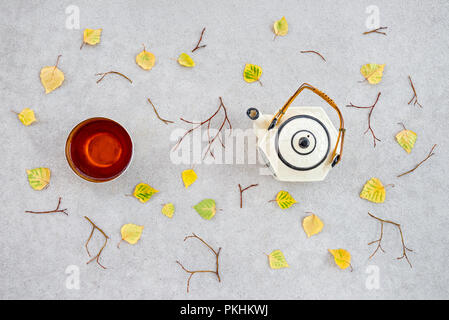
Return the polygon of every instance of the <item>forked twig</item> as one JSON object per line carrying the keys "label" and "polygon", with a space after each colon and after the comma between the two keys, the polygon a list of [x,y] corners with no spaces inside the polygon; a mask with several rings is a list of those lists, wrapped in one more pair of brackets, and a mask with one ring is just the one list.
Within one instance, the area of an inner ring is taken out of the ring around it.
{"label": "forked twig", "polygon": [[[232,126],[230,122],[228,117],[227,110],[223,102],[222,97],[219,96],[220,104],[217,110],[207,119],[201,122],[195,122],[187,120],[180,118],[180,120],[186,123],[191,124],[196,126],[186,131],[184,135],[178,140],[177,144],[173,147],[172,151],[175,151],[179,146],[184,138],[195,130],[206,124],[207,124],[208,146],[204,154],[203,159],[209,154],[214,158],[215,158],[211,148],[217,138],[223,148],[226,148],[220,136],[221,132],[227,123],[229,130],[232,130]],[[210,128],[212,119],[218,114],[220,110],[223,110],[224,116],[223,120],[215,136],[211,137],[210,132]]]}
{"label": "forked twig", "polygon": [[252,184],[247,187],[242,189],[241,184],[238,184],[239,189],[240,193],[240,208],[243,208],[243,195],[242,197],[243,192],[249,189],[250,188],[258,186],[258,184]]}
{"label": "forked twig", "polygon": [[418,102],[418,98],[414,85],[410,76],[410,75],[408,76],[413,93],[413,95],[409,102],[408,101],[409,106],[413,101],[413,105],[417,105],[416,104],[421,108],[422,108],[422,105]]}
{"label": "forked twig", "polygon": [[299,51],[302,53],[313,53],[319,56],[319,58],[320,56],[322,60],[326,62],[326,60],[319,52],[311,50],[308,50],[304,51]]}
{"label": "forked twig", "polygon": [[388,35],[384,32],[378,30],[384,30],[388,28],[389,27],[380,27],[369,31],[363,32],[363,36],[364,35],[372,33],[376,33],[386,35]]}
{"label": "forked twig", "polygon": [[108,269],[102,265],[99,261],[100,256],[106,245],[109,238],[102,229],[101,229],[96,225],[86,216],[84,216],[85,219],[90,222],[92,226],[92,230],[87,241],[86,240],[85,247],[87,252],[90,258],[91,256],[88,247],[89,242],[91,239],[96,228],[105,238],[105,241],[103,245],[97,254],[89,260],[86,264],[88,264],[94,260],[96,260],[97,264],[104,269]]}
{"label": "forked twig", "polygon": [[400,234],[402,247],[402,256],[398,257],[397,259],[399,260],[405,258],[412,269],[412,265],[409,260],[407,255],[407,251],[412,252],[414,251],[406,247],[401,226],[401,225],[395,222],[388,220],[386,220],[379,218],[368,212],[368,215],[377,220],[381,223],[381,233],[379,239],[368,243],[368,245],[375,244],[373,243],[378,243],[378,245],[375,250],[370,256],[369,259],[371,259],[380,248],[383,252],[385,252],[381,246],[381,242],[383,237],[383,224],[386,223],[392,224],[398,228]]}
{"label": "forked twig", "polygon": [[379,92],[373,105],[366,107],[362,107],[354,105],[351,103],[345,107],[351,107],[361,109],[370,109],[368,116],[368,127],[366,131],[363,133],[365,134],[369,131],[370,131],[373,137],[374,145],[375,148],[376,146],[376,141],[382,141],[376,137],[373,130],[371,126],[371,116],[374,109],[378,101],[381,94],[381,92]]}
{"label": "forked twig", "polygon": [[151,105],[152,106],[155,113],[158,119],[165,123],[167,126],[170,123],[174,123],[174,121],[172,121],[161,118],[156,109],[154,105],[150,99],[151,98],[147,98],[148,101]]}
{"label": "forked twig", "polygon": [[67,209],[59,209],[60,207],[61,199],[63,198],[59,197],[58,203],[56,209],[48,211],[25,211],[26,213],[39,214],[59,213],[63,213],[68,216]]}
{"label": "forked twig", "polygon": [[192,277],[195,273],[212,273],[216,275],[219,282],[221,282],[221,279],[219,273],[219,255],[221,251],[221,247],[216,251],[207,243],[201,238],[199,237],[194,233],[191,234],[193,235],[187,236],[184,238],[184,242],[185,241],[190,238],[195,238],[199,240],[210,249],[215,256],[216,258],[216,269],[214,270],[194,270],[194,271],[186,269],[177,259],[176,263],[178,263],[185,272],[190,273],[190,275],[187,281],[187,293],[189,292],[190,282],[190,281]]}
{"label": "forked twig", "polygon": [[410,173],[417,169],[420,166],[427,160],[432,156],[434,155],[434,150],[437,145],[438,144],[434,144],[430,151],[426,157],[425,159],[424,159],[419,163],[412,169],[405,172],[397,176],[398,177],[400,177]]}
{"label": "forked twig", "polygon": [[125,75],[119,72],[115,71],[110,71],[103,73],[98,73],[94,75],[98,76],[102,76],[96,81],[98,83],[103,80],[106,75],[111,74],[116,74],[121,76],[128,80],[131,83],[133,83],[132,80]]}
{"label": "forked twig", "polygon": [[200,38],[195,48],[191,51],[192,53],[197,50],[201,48],[203,48],[207,46],[205,45],[201,45],[200,47],[201,40],[202,42],[203,35],[206,29],[205,26],[202,30]]}

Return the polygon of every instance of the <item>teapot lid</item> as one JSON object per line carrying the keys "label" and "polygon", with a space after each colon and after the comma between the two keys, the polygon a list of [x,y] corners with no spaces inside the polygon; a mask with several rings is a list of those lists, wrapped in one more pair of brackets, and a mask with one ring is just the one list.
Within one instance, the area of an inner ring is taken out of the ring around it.
{"label": "teapot lid", "polygon": [[275,141],[276,151],[280,160],[287,166],[294,170],[303,171],[314,169],[323,163],[328,156],[330,148],[330,138],[328,130],[320,120],[312,116],[305,114],[293,116],[281,123],[277,131]]}

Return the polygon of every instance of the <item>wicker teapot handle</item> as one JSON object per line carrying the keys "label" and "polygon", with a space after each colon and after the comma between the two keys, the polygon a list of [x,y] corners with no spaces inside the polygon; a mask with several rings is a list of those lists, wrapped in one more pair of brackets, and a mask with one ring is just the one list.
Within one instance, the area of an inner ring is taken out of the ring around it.
{"label": "wicker teapot handle", "polygon": [[[344,120],[340,110],[333,100],[329,98],[326,94],[309,84],[303,83],[297,90],[289,99],[285,104],[275,115],[271,121],[268,130],[273,129],[280,121],[290,105],[303,90],[307,89],[311,91],[319,96],[324,100],[337,112],[340,122],[338,135],[337,140],[332,155],[332,167],[339,163],[341,159],[343,150],[344,138],[346,129],[344,127]],[[338,145],[340,145],[340,149],[338,155],[337,152]]]}

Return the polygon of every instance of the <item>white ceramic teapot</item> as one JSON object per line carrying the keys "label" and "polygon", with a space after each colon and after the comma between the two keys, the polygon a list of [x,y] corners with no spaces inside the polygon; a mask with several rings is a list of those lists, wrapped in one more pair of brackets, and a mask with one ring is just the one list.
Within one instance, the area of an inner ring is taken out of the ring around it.
{"label": "white ceramic teapot", "polygon": [[[324,179],[331,168],[340,162],[343,148],[345,130],[343,117],[337,105],[325,93],[304,82],[295,93],[275,115],[264,115],[254,108],[248,108],[247,113],[248,117],[254,121],[254,128],[257,138],[259,153],[266,164],[271,170],[275,178],[282,181],[320,181]],[[319,96],[335,109],[341,122],[338,131],[334,126],[325,112],[321,107],[289,107],[292,102],[304,89],[310,90]],[[339,152],[337,153],[338,146],[340,146]]]}

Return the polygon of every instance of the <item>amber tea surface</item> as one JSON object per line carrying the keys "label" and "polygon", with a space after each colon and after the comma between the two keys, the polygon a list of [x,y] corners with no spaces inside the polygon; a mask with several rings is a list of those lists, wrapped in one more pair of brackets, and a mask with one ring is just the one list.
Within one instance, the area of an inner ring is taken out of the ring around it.
{"label": "amber tea surface", "polygon": [[117,177],[126,169],[130,162],[133,148],[131,139],[128,133],[121,125],[114,121],[106,118],[93,118],[84,121],[77,125],[72,131],[67,139],[66,150],[66,154],[69,164],[76,174],[89,181],[96,182],[102,182],[111,180]]}

